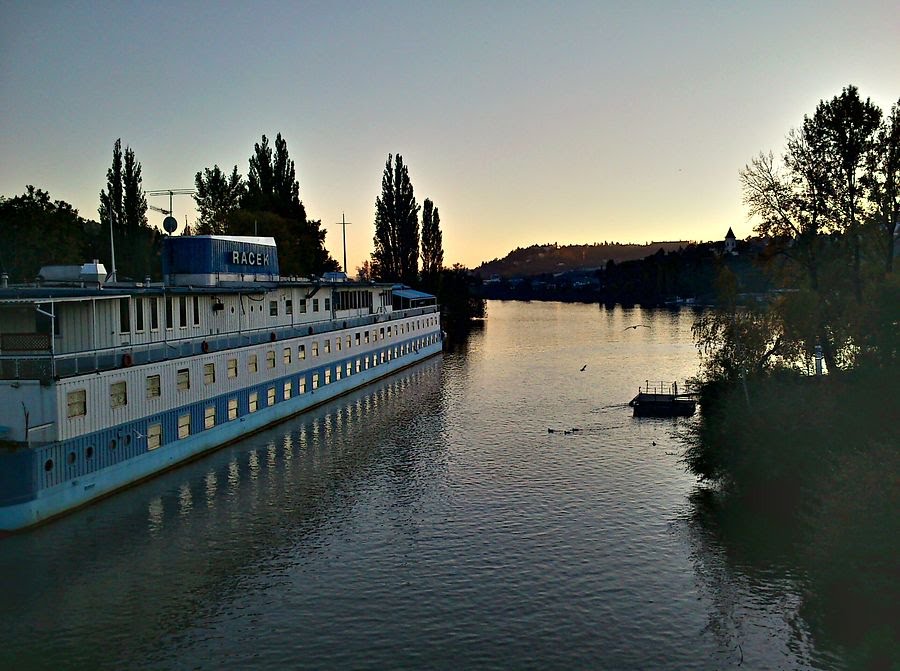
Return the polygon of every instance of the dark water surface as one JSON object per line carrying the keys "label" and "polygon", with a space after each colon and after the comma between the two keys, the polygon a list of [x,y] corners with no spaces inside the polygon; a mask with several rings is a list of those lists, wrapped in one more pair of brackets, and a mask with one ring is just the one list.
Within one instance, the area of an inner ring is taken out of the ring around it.
{"label": "dark water surface", "polygon": [[646,378],[683,381],[698,369],[689,331],[694,313],[600,308],[590,305],[491,303],[486,324],[450,352],[39,529],[0,541],[0,668],[308,669],[724,669],[843,668],[839,659],[816,650],[798,611],[803,578],[767,562],[742,560],[697,510],[695,480],[679,465],[673,420],[634,420],[625,404]]}

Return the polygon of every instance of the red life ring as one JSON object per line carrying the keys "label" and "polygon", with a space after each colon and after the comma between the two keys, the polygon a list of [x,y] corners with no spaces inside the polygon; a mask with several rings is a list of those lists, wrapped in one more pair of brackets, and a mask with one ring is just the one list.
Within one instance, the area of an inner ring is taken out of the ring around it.
{"label": "red life ring", "polygon": [[203,353],[208,353],[209,349],[209,345],[207,341],[203,341],[201,344],[201,348]]}
{"label": "red life ring", "polygon": [[122,357],[122,365],[125,367],[130,367],[133,363],[133,359],[131,353],[125,353]]}
{"label": "red life ring", "polygon": [[270,340],[273,342],[277,341],[276,340],[276,335],[273,331],[270,335]]}

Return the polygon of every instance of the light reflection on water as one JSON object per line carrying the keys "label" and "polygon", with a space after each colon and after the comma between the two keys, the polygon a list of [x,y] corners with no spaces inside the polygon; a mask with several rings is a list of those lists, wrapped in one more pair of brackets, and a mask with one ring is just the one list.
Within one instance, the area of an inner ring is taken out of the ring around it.
{"label": "light reflection on water", "polygon": [[562,668],[669,669],[742,668],[840,668],[837,662],[814,651],[798,612],[798,580],[788,573],[759,571],[730,561],[727,550],[700,520],[689,497],[696,485],[679,464],[671,421],[634,420],[625,405],[645,378],[683,381],[696,372],[696,355],[689,336],[694,313],[600,308],[588,305],[490,303],[487,323],[450,352],[42,528],[0,543],[1,668],[38,668]]}

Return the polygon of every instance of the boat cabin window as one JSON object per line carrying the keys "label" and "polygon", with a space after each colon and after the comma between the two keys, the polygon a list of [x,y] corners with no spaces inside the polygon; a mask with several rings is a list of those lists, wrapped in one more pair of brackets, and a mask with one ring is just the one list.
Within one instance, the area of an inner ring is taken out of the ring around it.
{"label": "boat cabin window", "polygon": [[237,378],[237,358],[228,359],[227,364],[227,374],[228,378]]}
{"label": "boat cabin window", "polygon": [[319,300],[317,299],[313,299],[312,302],[312,311],[314,312],[318,312],[319,310]]}
{"label": "boat cabin window", "polygon": [[166,329],[171,329],[174,327],[173,306],[171,297],[165,297],[165,319]]}
{"label": "boat cabin window", "polygon": [[306,299],[300,299],[298,304],[299,306],[299,313],[303,314],[307,312],[307,303]]}
{"label": "boat cabin window", "polygon": [[274,350],[268,350],[266,353],[267,368],[275,368],[275,354]]}
{"label": "boat cabin window", "polygon": [[160,375],[159,374],[151,375],[146,377],[146,395],[148,399],[160,397],[161,393],[160,384]]}
{"label": "boat cabin window", "polygon": [[184,369],[179,369],[177,372],[177,389],[181,391],[190,390],[190,373],[189,369]]}
{"label": "boat cabin window", "polygon": [[144,302],[142,297],[135,297],[135,327],[137,332],[143,332],[145,327],[144,318]]}
{"label": "boat cabin window", "polygon": [[124,406],[127,404],[127,388],[125,380],[110,384],[110,399],[112,408],[116,408]]}
{"label": "boat cabin window", "polygon": [[213,428],[215,425],[215,406],[209,406],[205,408],[204,415],[204,428],[207,429]]}
{"label": "boat cabin window", "polygon": [[158,301],[157,297],[152,297],[149,299],[150,315],[150,326],[151,330],[158,330],[159,326]]}
{"label": "boat cabin window", "polygon": [[185,414],[178,417],[178,438],[181,439],[188,437],[190,434],[190,414]]}
{"label": "boat cabin window", "polygon": [[258,363],[256,354],[251,354],[248,358],[248,370],[250,373],[254,373],[258,372]]}
{"label": "boat cabin window", "polygon": [[82,416],[86,416],[86,390],[82,389],[67,393],[67,417],[70,418]]}
{"label": "boat cabin window", "polygon": [[270,316],[278,316],[278,304],[277,300],[273,300],[269,302],[269,310]]}
{"label": "boat cabin window", "polygon": [[238,402],[236,398],[231,398],[233,399],[228,399],[227,408],[228,416],[228,420],[233,420],[237,418],[238,408]]}
{"label": "boat cabin window", "polygon": [[207,385],[215,383],[215,363],[205,363],[204,366],[204,381]]}
{"label": "boat cabin window", "polygon": [[119,315],[120,325],[119,329],[120,333],[126,333],[130,332],[130,325],[129,302],[129,298],[119,298]]}
{"label": "boat cabin window", "polygon": [[258,392],[252,392],[249,396],[248,404],[248,408],[251,413],[256,411],[258,406]]}
{"label": "boat cabin window", "polygon": [[179,328],[186,328],[187,324],[187,301],[185,296],[179,296]]}
{"label": "boat cabin window", "polygon": [[162,440],[162,425],[157,423],[158,424],[152,424],[148,426],[147,441],[147,449],[152,450],[161,446]]}

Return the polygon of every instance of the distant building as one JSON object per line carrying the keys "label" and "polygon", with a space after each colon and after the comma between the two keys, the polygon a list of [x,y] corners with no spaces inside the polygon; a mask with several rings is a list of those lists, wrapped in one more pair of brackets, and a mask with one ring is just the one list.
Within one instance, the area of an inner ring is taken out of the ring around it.
{"label": "distant building", "polygon": [[736,254],[736,237],[731,227],[730,226],[725,236],[724,245],[724,250],[726,254]]}

